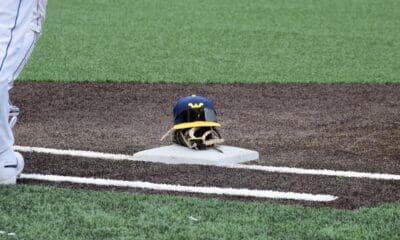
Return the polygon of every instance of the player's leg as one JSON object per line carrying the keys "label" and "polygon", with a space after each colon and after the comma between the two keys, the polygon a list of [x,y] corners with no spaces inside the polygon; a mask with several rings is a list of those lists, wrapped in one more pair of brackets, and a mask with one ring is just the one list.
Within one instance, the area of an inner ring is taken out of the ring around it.
{"label": "player's leg", "polygon": [[[21,59],[16,71],[15,71],[14,75],[9,83],[9,91],[13,86],[14,82],[18,77],[23,69],[29,58],[33,50],[36,43],[42,32],[42,27],[45,19],[47,3],[47,0],[33,0],[36,1],[34,9],[33,16],[30,23],[30,30],[25,34],[27,34],[25,38],[28,44],[30,43],[28,50],[26,51],[26,55]],[[9,101],[10,109],[10,120],[9,120],[11,128],[16,124],[19,113],[19,108],[13,105]]]}
{"label": "player's leg", "polygon": [[14,143],[14,138],[8,121],[9,115],[9,91],[11,83],[13,82],[22,60],[25,59],[34,39],[31,33],[31,21],[33,17],[33,13],[35,8],[36,0],[1,0],[0,3],[0,182],[7,183],[15,183],[15,176],[22,170],[23,164],[23,160],[17,153],[13,152],[12,147]]}
{"label": "player's leg", "polygon": [[23,69],[29,58],[33,50],[36,43],[42,32],[42,27],[45,19],[47,3],[47,0],[32,0],[35,2],[33,10],[33,14],[30,23],[30,28],[27,32],[25,38],[25,42],[26,40],[25,46],[27,49],[24,56],[21,55],[22,58],[19,63],[9,83],[9,89],[11,89],[15,80],[16,80]]}

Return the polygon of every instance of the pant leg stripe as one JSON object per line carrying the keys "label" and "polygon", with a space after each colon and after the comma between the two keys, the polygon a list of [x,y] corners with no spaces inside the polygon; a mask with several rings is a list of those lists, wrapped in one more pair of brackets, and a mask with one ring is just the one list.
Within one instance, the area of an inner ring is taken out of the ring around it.
{"label": "pant leg stripe", "polygon": [[3,59],[0,66],[0,72],[2,71],[4,64],[5,61],[7,57],[9,48],[11,44],[13,37],[13,33],[16,27],[20,11],[20,7],[21,7],[22,0],[19,1],[19,2],[16,16],[13,28],[11,30],[10,39],[7,45],[7,46],[4,58]]}

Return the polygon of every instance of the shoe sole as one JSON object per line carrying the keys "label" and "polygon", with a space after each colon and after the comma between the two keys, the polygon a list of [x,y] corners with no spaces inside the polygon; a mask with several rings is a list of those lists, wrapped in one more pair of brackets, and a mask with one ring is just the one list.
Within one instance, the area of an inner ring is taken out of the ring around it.
{"label": "shoe sole", "polygon": [[13,176],[15,177],[12,177],[6,180],[2,181],[0,181],[0,185],[14,185],[16,184],[17,176]]}

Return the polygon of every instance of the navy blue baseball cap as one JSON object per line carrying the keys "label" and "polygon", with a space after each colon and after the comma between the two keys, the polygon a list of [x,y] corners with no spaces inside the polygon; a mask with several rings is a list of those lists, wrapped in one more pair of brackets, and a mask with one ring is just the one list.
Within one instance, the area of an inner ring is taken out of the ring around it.
{"label": "navy blue baseball cap", "polygon": [[184,129],[196,127],[220,127],[221,125],[217,122],[216,113],[213,102],[207,98],[200,96],[193,95],[181,98],[175,105],[173,109],[174,123],[174,129]]}

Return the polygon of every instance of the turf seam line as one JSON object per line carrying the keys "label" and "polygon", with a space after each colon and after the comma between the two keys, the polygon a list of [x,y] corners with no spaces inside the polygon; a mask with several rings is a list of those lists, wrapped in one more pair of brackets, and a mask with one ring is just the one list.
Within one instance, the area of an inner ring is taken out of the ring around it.
{"label": "turf seam line", "polygon": [[[258,165],[230,164],[216,164],[218,165],[202,164],[205,165],[235,169],[242,169],[260,171],[291,174],[308,175],[331,176],[351,178],[363,178],[381,180],[400,180],[400,175],[383,173],[355,172],[357,171],[344,171],[324,169],[309,169],[289,167],[264,166]],[[73,150],[66,150],[47,148],[36,147],[20,146],[14,146],[14,150],[22,152],[30,152],[47,154],[68,156],[90,158],[102,159],[107,160],[126,160],[140,162],[156,162],[154,161],[139,161],[134,159],[132,155],[116,154],[96,152],[91,151]]]}
{"label": "turf seam line", "polygon": [[327,202],[336,200],[338,197],[332,195],[324,194],[294,193],[296,192],[283,192],[268,190],[256,190],[244,188],[230,188],[195,186],[187,186],[168,184],[150,183],[152,182],[133,181],[119,180],[96,178],[89,178],[69,176],[35,174],[34,174],[21,174],[20,179],[27,179],[57,182],[66,182],[80,184],[84,184],[105,186],[124,187],[146,189],[161,191],[169,191],[189,193],[211,194],[248,197],[262,198],[281,199],[308,201]]}

